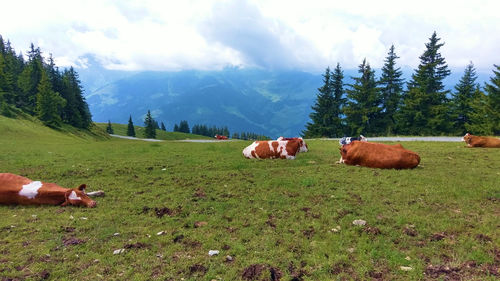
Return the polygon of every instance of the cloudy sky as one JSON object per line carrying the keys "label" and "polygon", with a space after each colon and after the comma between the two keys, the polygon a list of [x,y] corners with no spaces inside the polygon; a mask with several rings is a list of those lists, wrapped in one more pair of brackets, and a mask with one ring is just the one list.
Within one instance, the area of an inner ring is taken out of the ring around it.
{"label": "cloudy sky", "polygon": [[172,70],[195,69],[212,70],[234,65],[244,67],[259,67],[277,69],[291,69],[318,72],[339,62],[343,68],[356,68],[365,57],[373,67],[381,67],[391,45],[395,45],[399,65],[415,68],[434,30],[446,45],[440,49],[450,67],[463,69],[471,60],[479,71],[491,71],[494,65],[500,63],[500,0],[464,1],[460,0],[378,1],[255,0],[136,0],[38,0],[3,1],[0,16],[0,34],[5,40],[9,39],[16,50],[26,52],[31,41],[45,53],[52,53],[59,66],[85,66],[85,56],[92,55],[106,68],[128,70]]}

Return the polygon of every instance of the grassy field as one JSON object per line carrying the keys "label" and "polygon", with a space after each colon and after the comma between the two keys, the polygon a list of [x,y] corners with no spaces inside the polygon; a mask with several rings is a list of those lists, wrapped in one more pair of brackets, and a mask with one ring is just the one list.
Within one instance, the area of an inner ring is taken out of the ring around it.
{"label": "grassy field", "polygon": [[[296,160],[250,160],[242,158],[241,150],[251,142],[184,143],[168,141],[152,143],[61,133],[24,121],[8,119],[0,116],[0,172],[9,172],[70,187],[86,182],[89,191],[104,189],[106,196],[97,198],[98,206],[94,209],[52,206],[0,206],[0,276],[2,280],[248,280],[416,280],[428,279],[498,280],[500,260],[500,149],[468,149],[461,143],[411,142],[402,145],[419,153],[422,159],[420,166],[413,170],[379,170],[334,164],[339,159],[338,142],[320,140],[308,141],[310,152],[299,154]],[[365,226],[353,225],[353,220],[366,220]],[[219,250],[219,255],[209,256],[209,250]],[[118,249],[125,249],[121,254],[112,254]]]}

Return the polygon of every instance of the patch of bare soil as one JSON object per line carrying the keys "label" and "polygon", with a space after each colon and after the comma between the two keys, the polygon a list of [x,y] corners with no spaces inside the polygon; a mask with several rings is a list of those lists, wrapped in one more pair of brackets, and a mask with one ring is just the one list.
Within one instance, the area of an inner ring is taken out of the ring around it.
{"label": "patch of bare soil", "polygon": [[243,280],[264,280],[279,281],[281,278],[283,274],[279,269],[266,264],[253,264],[244,269],[244,270],[241,276]]}
{"label": "patch of bare soil", "polygon": [[380,235],[381,233],[380,229],[376,227],[369,226],[365,226],[363,229],[363,231],[369,234],[374,235]]}
{"label": "patch of bare soil", "polygon": [[208,270],[206,267],[200,264],[195,264],[189,267],[189,269],[190,275],[195,275],[195,274],[199,276],[204,276]]}
{"label": "patch of bare soil", "polygon": [[66,237],[64,238],[63,239],[63,244],[66,246],[74,245],[78,245],[87,242],[84,240],[73,237]]}
{"label": "patch of bare soil", "polygon": [[145,243],[139,242],[136,243],[123,245],[125,249],[136,249],[149,248],[150,246],[150,245]]}
{"label": "patch of bare soil", "polygon": [[161,207],[157,207],[151,208],[147,206],[144,206],[141,213],[143,214],[147,214],[148,213],[152,210],[154,210],[155,214],[158,218],[161,218],[166,215],[170,216],[174,216],[181,212],[183,207],[179,206],[176,208]]}

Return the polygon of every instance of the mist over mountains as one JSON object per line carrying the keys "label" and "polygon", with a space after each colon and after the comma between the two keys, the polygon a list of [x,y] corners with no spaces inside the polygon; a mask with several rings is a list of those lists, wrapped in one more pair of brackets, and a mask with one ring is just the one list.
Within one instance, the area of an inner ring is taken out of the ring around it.
{"label": "mist over mountains", "polygon": [[[228,68],[218,71],[206,71],[190,70],[174,72],[149,71],[139,72],[108,70],[101,67],[94,62],[89,68],[77,69],[85,91],[86,99],[95,122],[110,122],[126,124],[131,114],[135,125],[143,125],[144,117],[149,109],[157,122],[163,122],[169,131],[182,120],[187,120],[190,126],[197,124],[214,125],[218,127],[228,126],[230,133],[251,132],[271,137],[286,136],[299,136],[309,119],[311,108],[316,99],[317,89],[323,85],[322,74],[314,74],[298,71],[286,71],[255,69]],[[445,80],[447,88],[452,90],[463,74],[463,70],[452,70],[452,75]],[[356,69],[344,69],[345,83],[352,83],[351,76],[359,76]],[[478,82],[482,85],[489,80],[489,73],[478,73]],[[402,68],[407,82],[414,70],[410,68]],[[380,71],[376,70],[376,76],[380,76]]]}

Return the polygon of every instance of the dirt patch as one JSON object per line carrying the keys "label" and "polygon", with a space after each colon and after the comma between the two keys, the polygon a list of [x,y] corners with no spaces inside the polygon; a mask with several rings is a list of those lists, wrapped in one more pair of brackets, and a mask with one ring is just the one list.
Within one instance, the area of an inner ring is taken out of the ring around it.
{"label": "dirt patch", "polygon": [[439,241],[445,238],[446,238],[446,234],[443,232],[439,232],[441,233],[435,233],[430,237],[430,241]]}
{"label": "dirt patch", "polygon": [[84,240],[73,237],[65,237],[67,238],[63,238],[63,244],[66,246],[74,245],[78,245],[87,242]]}
{"label": "dirt patch", "polygon": [[363,230],[365,232],[372,235],[380,235],[381,233],[380,229],[376,227],[366,226],[365,226]]}
{"label": "dirt patch", "polygon": [[136,249],[149,248],[150,246],[151,245],[140,242],[136,242],[138,243],[128,244],[124,245],[124,248],[127,249]]}
{"label": "dirt patch", "polygon": [[241,276],[243,280],[264,280],[279,281],[281,278],[283,274],[280,269],[264,264],[253,264],[244,269],[244,270]]}
{"label": "dirt patch", "polygon": [[194,194],[193,196],[197,198],[206,198],[206,194],[202,188],[198,188]]}
{"label": "dirt patch", "polygon": [[208,270],[206,267],[200,264],[195,264],[189,267],[189,271],[190,275],[194,275],[195,274],[200,276],[204,276]]}
{"label": "dirt patch", "polygon": [[346,273],[350,275],[354,272],[354,271],[350,264],[346,263],[348,262],[341,261],[341,262],[334,263],[331,268],[330,271],[333,275],[337,275],[341,273]]}
{"label": "dirt patch", "polygon": [[334,218],[337,220],[339,220],[346,216],[346,215],[354,213],[352,211],[343,209],[339,209],[338,211],[337,209],[337,216]]}
{"label": "dirt patch", "polygon": [[40,273],[39,275],[42,280],[45,280],[49,278],[50,277],[50,273],[46,270],[45,270],[41,272]]}
{"label": "dirt patch", "polygon": [[144,206],[142,210],[141,214],[146,214],[150,212],[152,210],[154,210],[155,215],[159,218],[161,218],[166,215],[171,216],[169,217],[174,216],[181,212],[183,207],[179,206],[176,208],[160,207],[156,207],[152,208],[147,206]]}
{"label": "dirt patch", "polygon": [[266,222],[267,225],[274,229],[276,228],[276,220],[275,222],[276,217],[272,214],[268,216],[268,220]]}
{"label": "dirt patch", "polygon": [[296,268],[293,262],[290,262],[288,267],[288,271],[291,277],[292,277],[291,281],[300,281],[304,280],[304,276],[305,278],[309,273],[308,271],[303,268],[307,265],[306,264],[303,260],[300,265],[300,268]]}
{"label": "dirt patch", "polygon": [[302,231],[303,235],[308,239],[313,238],[311,237],[315,234],[315,230],[314,227],[311,226],[307,229]]}
{"label": "dirt patch", "polygon": [[411,227],[407,226],[403,229],[403,233],[409,236],[414,237],[418,235],[418,233],[414,227]]}
{"label": "dirt patch", "polygon": [[475,236],[476,238],[477,239],[482,242],[484,243],[491,242],[492,242],[492,238],[491,238],[488,236],[483,234],[479,234]]}
{"label": "dirt patch", "polygon": [[68,233],[71,233],[75,231],[75,228],[73,227],[62,227],[61,225],[61,231]]}

